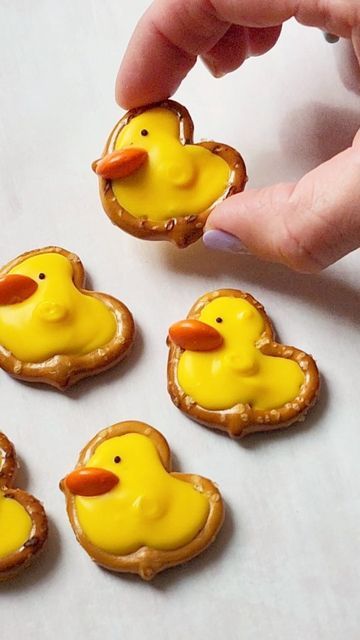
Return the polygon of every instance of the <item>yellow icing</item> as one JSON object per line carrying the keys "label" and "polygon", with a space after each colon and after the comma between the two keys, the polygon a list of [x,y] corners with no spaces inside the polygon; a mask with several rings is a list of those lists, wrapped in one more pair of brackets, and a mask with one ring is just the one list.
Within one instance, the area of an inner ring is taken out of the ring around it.
{"label": "yellow icing", "polygon": [[32,522],[30,517],[25,508],[18,502],[14,499],[5,497],[3,492],[0,490],[0,558],[3,558],[19,550],[30,537],[32,528]]}
{"label": "yellow icing", "polygon": [[[224,160],[203,147],[195,145],[183,145],[179,139],[179,122],[176,114],[167,109],[157,107],[131,119],[119,134],[115,143],[115,150],[131,145],[145,149],[148,153],[148,159],[144,165],[127,178],[112,180],[113,191],[119,203],[135,217],[148,217],[158,222],[169,218],[201,213],[206,210],[226,192],[230,175],[230,168]],[[140,135],[143,129],[149,132],[146,136]]]}
{"label": "yellow icing", "polygon": [[[119,478],[119,482],[109,493],[94,497],[76,497],[75,502],[78,521],[87,538],[99,548],[112,554],[123,555],[133,552],[143,546],[164,550],[176,549],[183,546],[192,540],[205,524],[209,511],[209,502],[206,496],[195,489],[192,485],[173,476],[164,469],[154,444],[147,436],[139,434],[131,433],[106,440],[98,447],[86,466],[102,468],[114,472]],[[121,456],[121,462],[117,464],[113,461],[116,456]]]}
{"label": "yellow icing", "polygon": [[[19,274],[29,276],[38,283],[38,288],[33,295],[21,303],[10,305],[0,305],[0,344],[10,351],[20,360],[36,363],[56,355],[83,355],[105,345],[114,337],[116,330],[115,316],[102,301],[90,295],[81,293],[75,286],[72,280],[72,266],[69,260],[61,254],[53,253],[45,253],[28,258],[11,270],[10,274]],[[44,279],[39,279],[40,272],[46,275]]]}
{"label": "yellow icing", "polygon": [[[201,406],[210,410],[226,410],[238,403],[248,404],[255,409],[267,410],[278,408],[296,397],[304,380],[304,373],[294,360],[264,355],[255,344],[264,329],[264,321],[257,309],[244,299],[232,297],[219,297],[207,304],[202,311],[199,319],[217,329],[224,339],[223,345],[214,351],[202,352],[184,351],[180,357],[177,371],[179,383],[183,390]],[[221,318],[223,322],[217,322],[216,318]]]}

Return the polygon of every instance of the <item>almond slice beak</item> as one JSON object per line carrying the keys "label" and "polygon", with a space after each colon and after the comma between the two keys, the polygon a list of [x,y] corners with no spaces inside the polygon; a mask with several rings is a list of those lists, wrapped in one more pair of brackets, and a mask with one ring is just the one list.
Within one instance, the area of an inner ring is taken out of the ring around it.
{"label": "almond slice beak", "polygon": [[144,164],[148,157],[148,153],[145,149],[133,147],[132,146],[111,152],[93,163],[92,167],[96,174],[105,179],[111,180],[125,178],[133,174]]}
{"label": "almond slice beak", "polygon": [[62,486],[65,485],[70,492],[75,495],[91,497],[93,496],[97,496],[110,492],[119,482],[119,478],[112,472],[104,469],[92,467],[80,467],[69,474],[62,482]]}
{"label": "almond slice beak", "polygon": [[13,305],[24,301],[32,295],[37,290],[38,286],[37,282],[28,276],[17,274],[7,274],[0,277],[0,305]]}
{"label": "almond slice beak", "polygon": [[198,351],[209,351],[214,350],[222,346],[223,342],[223,337],[215,328],[201,321],[193,319],[188,319],[176,323],[171,326],[169,330],[169,337],[175,344],[185,350]]}

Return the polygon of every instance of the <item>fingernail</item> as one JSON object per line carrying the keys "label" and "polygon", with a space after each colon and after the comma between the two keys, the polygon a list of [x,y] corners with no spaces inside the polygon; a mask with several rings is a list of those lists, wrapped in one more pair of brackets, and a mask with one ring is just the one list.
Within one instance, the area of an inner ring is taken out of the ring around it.
{"label": "fingernail", "polygon": [[331,44],[333,44],[337,43],[340,39],[339,37],[334,34],[328,32],[324,32],[324,36],[326,41]]}
{"label": "fingernail", "polygon": [[207,248],[215,250],[232,252],[234,253],[249,254],[249,251],[242,242],[242,241],[235,236],[226,232],[219,230],[207,230],[203,235],[203,243]]}

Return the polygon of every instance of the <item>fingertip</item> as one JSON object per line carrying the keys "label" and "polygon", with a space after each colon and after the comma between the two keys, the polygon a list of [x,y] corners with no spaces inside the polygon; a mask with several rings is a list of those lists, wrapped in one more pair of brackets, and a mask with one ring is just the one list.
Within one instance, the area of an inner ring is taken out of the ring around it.
{"label": "fingertip", "polygon": [[249,57],[262,55],[272,48],[276,44],[281,32],[281,26],[270,27],[266,28],[256,28],[244,27],[237,25],[232,25],[220,40],[211,49],[202,55],[202,60],[210,72],[214,77],[219,78],[239,68]]}
{"label": "fingertip", "polygon": [[294,188],[294,184],[279,184],[260,190],[249,190],[231,197],[216,207],[209,217],[205,229],[204,242],[208,247],[220,250],[241,253],[250,253],[266,261],[282,263],[296,271],[307,273],[320,271],[324,266],[318,259],[316,255],[307,249],[305,234],[303,239],[301,225],[294,231],[292,221],[300,216],[297,208],[291,205],[291,195]]}
{"label": "fingertip", "polygon": [[202,57],[201,55],[201,60],[207,69],[211,74],[213,77],[218,79],[224,77],[227,73],[226,71],[220,70],[216,62],[212,57],[207,55],[203,55]]}
{"label": "fingertip", "polygon": [[160,28],[156,26],[158,20],[155,20],[155,4],[151,6],[140,20],[129,42],[118,72],[115,85],[115,99],[121,107],[128,109],[163,100],[174,94],[181,82],[196,62],[197,56],[180,48],[164,35]]}
{"label": "fingertip", "polygon": [[215,207],[208,217],[205,228],[206,231],[220,229],[242,239],[244,233],[246,236],[247,220],[249,215],[249,211],[253,211],[256,201],[256,193],[252,189],[245,192],[234,195],[226,199]]}
{"label": "fingertip", "polygon": [[115,87],[115,100],[120,107],[127,110],[135,106],[132,98],[128,88],[122,80],[120,70],[119,71],[116,78]]}
{"label": "fingertip", "polygon": [[171,94],[167,88],[160,86],[146,86],[140,82],[136,82],[133,76],[129,81],[120,68],[116,79],[115,88],[115,99],[118,105],[124,109],[127,110],[143,106],[144,105],[167,100]]}
{"label": "fingertip", "polygon": [[273,48],[279,39],[282,29],[282,25],[275,26],[264,28],[255,28],[249,27],[247,31],[248,37],[248,43],[249,55],[254,56],[259,56],[264,54]]}

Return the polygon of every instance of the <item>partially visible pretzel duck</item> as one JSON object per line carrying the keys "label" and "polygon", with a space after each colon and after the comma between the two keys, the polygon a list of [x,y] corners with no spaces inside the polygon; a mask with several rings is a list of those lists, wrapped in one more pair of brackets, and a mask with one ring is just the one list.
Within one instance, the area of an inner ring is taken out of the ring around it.
{"label": "partially visible pretzel duck", "polygon": [[240,154],[234,149],[221,143],[213,142],[193,143],[193,123],[187,109],[176,102],[169,100],[130,110],[116,125],[106,144],[103,157],[93,163],[93,168],[100,178],[100,193],[103,207],[112,222],[130,234],[143,239],[168,240],[180,247],[186,247],[201,237],[206,219],[215,205],[229,196],[244,189],[247,180],[245,164]]}
{"label": "partially visible pretzel duck", "polygon": [[41,550],[47,538],[48,532],[47,518],[44,509],[38,500],[26,492],[19,489],[12,488],[18,466],[14,447],[5,435],[0,432],[0,581],[4,581],[14,576],[31,563]]}

